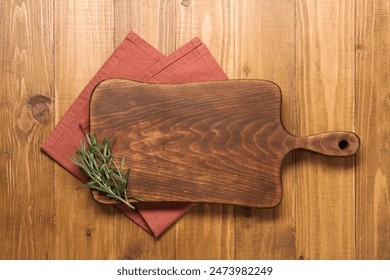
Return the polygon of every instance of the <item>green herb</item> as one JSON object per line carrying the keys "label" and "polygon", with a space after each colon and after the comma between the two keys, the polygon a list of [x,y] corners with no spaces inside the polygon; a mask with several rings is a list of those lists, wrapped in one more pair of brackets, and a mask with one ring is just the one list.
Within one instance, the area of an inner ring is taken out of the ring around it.
{"label": "green herb", "polygon": [[[135,197],[127,196],[126,189],[130,173],[130,169],[129,168],[123,176],[123,170],[125,158],[123,157],[119,168],[117,164],[116,164],[111,153],[109,140],[105,139],[102,144],[97,143],[96,136],[92,134],[86,134],[87,142],[80,141],[81,150],[76,150],[76,155],[70,156],[70,160],[78,166],[91,180],[91,181],[84,185],[86,187],[103,193],[108,197],[115,199],[125,204],[134,210],[136,208],[127,200],[131,198],[142,202],[142,199]],[[86,142],[89,147],[86,147]]]}

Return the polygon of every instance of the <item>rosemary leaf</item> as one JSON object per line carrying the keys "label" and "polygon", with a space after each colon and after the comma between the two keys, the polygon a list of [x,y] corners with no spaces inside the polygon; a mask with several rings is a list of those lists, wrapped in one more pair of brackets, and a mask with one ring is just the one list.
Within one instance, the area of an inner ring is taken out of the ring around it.
{"label": "rosemary leaf", "polygon": [[[76,155],[70,155],[70,160],[80,168],[80,169],[92,180],[84,185],[87,188],[96,190],[104,194],[108,197],[115,199],[125,204],[134,210],[135,208],[128,200],[129,198],[134,200],[143,201],[142,199],[137,197],[127,196],[126,191],[126,187],[129,179],[130,169],[123,176],[124,156],[122,159],[121,164],[119,169],[114,160],[110,150],[110,144],[107,138],[105,139],[102,144],[97,143],[96,135],[90,134],[86,134],[87,142],[80,141],[80,150],[76,150]],[[88,144],[88,148],[87,150],[86,144]]]}
{"label": "rosemary leaf", "polygon": [[120,169],[121,174],[123,172],[123,168],[125,159],[125,157],[122,157],[122,159]]}
{"label": "rosemary leaf", "polygon": [[112,176],[116,179],[122,183],[126,182],[127,184],[127,181],[123,178],[121,177],[123,176],[119,176],[115,173],[112,173]]}

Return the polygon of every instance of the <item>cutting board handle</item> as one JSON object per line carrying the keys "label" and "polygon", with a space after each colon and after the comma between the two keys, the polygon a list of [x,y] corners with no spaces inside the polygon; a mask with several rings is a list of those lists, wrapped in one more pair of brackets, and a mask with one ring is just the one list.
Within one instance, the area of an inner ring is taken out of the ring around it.
{"label": "cutting board handle", "polygon": [[360,146],[360,140],[358,136],[354,133],[341,131],[342,132],[328,132],[310,136],[304,137],[300,137],[296,138],[296,142],[295,149],[303,149],[315,152],[321,154],[329,156],[351,156],[355,154],[358,150]]}

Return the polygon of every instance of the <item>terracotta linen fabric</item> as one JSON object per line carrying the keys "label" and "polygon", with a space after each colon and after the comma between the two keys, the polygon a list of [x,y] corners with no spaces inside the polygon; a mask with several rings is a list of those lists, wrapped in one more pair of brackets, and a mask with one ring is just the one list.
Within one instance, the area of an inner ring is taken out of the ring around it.
{"label": "terracotta linen fabric", "polygon": [[[69,159],[69,155],[75,153],[75,147],[79,147],[81,140],[85,141],[85,134],[88,130],[89,116],[89,100],[94,87],[103,80],[113,78],[121,78],[144,82],[157,83],[184,83],[201,81],[226,80],[227,77],[206,47],[199,38],[195,38],[168,56],[163,55],[135,33],[130,32],[90,81],[73,103],[41,147],[42,151],[82,181],[87,183],[88,179]],[[159,236],[192,207],[192,203],[176,203],[172,202],[152,203],[137,203],[137,212],[123,205],[114,206],[145,230],[157,237]]]}

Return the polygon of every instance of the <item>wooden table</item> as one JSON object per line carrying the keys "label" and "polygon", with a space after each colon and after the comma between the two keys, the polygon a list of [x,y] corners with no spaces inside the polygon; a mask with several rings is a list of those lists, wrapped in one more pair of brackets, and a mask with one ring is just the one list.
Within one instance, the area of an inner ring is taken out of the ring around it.
{"label": "wooden table", "polygon": [[[118,0],[84,1],[68,0],[14,1],[0,0],[0,27],[1,74],[0,83],[0,174],[2,190],[0,196],[0,259],[390,259],[390,41],[390,12],[387,0],[369,1],[314,1],[309,0],[215,1],[196,0],[156,1],[130,1]],[[283,165],[284,199],[279,207],[265,210],[221,205],[200,204],[196,206],[162,236],[156,240],[111,207],[105,207],[93,201],[88,191],[80,188],[81,183],[39,151],[41,144],[92,76],[131,29],[165,54],[169,54],[195,36],[199,36],[231,79],[269,79],[279,84],[283,92],[283,121],[289,131],[300,136],[335,130],[353,130],[361,137],[361,149],[355,158],[329,158],[300,151],[289,155]]]}

